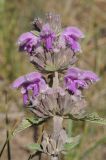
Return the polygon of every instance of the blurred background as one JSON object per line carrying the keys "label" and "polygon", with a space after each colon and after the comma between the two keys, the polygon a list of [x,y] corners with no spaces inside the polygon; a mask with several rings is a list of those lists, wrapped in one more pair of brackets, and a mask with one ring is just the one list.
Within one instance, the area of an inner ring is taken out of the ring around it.
{"label": "blurred background", "polygon": [[[7,127],[5,121],[5,116],[8,111],[9,128],[13,128],[19,124],[24,115],[22,99],[20,92],[14,91],[10,88],[11,83],[18,77],[31,71],[34,71],[34,67],[28,62],[28,57],[23,53],[19,53],[17,47],[16,43],[17,39],[21,33],[28,31],[32,29],[31,23],[36,16],[43,17],[46,12],[55,12],[61,15],[63,27],[68,26],[76,26],[80,28],[85,34],[85,39],[81,42],[83,53],[80,55],[80,59],[77,64],[80,68],[91,70],[95,72],[100,76],[101,80],[95,85],[90,88],[89,91],[85,92],[85,95],[88,102],[89,110],[92,112],[98,112],[100,116],[105,117],[106,119],[106,52],[106,47],[105,49],[106,41],[106,0],[0,0],[0,151],[6,139],[6,131]],[[78,122],[71,126],[73,130],[73,135],[83,133],[83,137],[79,145],[75,151],[71,151],[66,158],[66,160],[106,160],[106,127],[98,125],[86,123],[80,123]],[[24,160],[28,160],[29,151],[25,149],[25,145],[30,144],[33,140],[33,129],[28,129],[21,133],[14,138],[11,142],[11,150],[12,160],[20,160],[20,158]],[[7,153],[6,149],[5,149],[1,159],[3,160],[7,160]],[[80,157],[84,154],[83,158]]]}

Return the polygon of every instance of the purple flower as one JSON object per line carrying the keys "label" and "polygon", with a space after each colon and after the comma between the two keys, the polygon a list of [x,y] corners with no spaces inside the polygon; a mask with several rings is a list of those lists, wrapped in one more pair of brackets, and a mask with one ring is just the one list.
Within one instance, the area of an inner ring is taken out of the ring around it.
{"label": "purple flower", "polygon": [[70,46],[72,50],[76,53],[77,52],[81,52],[81,48],[79,42],[78,44],[79,39],[84,38],[84,35],[78,28],[74,27],[68,27],[63,31],[62,35],[65,39],[66,40],[66,44]]}
{"label": "purple flower", "polygon": [[15,88],[21,88],[21,92],[23,95],[23,100],[25,105],[26,105],[29,99],[29,96],[28,91],[31,90],[32,90],[33,97],[38,95],[40,93],[38,92],[43,92],[47,89],[47,85],[42,77],[40,73],[36,72],[31,72],[33,73],[30,73],[20,77],[13,82],[12,87]]}
{"label": "purple flower", "polygon": [[41,42],[42,40],[45,46],[48,51],[51,49],[52,49],[53,42],[55,38],[55,34],[50,27],[50,25],[48,24],[44,24],[46,25],[43,25],[40,35]]}
{"label": "purple flower", "polygon": [[33,33],[29,32],[25,32],[27,33],[24,33],[19,37],[18,42],[17,42],[19,46],[19,50],[22,51],[26,51],[31,54],[34,49],[34,47],[35,49],[38,43],[38,37],[36,37]]}
{"label": "purple flower", "polygon": [[95,82],[99,80],[99,78],[96,74],[91,71],[88,71],[82,70],[78,68],[73,67],[69,69],[68,69],[67,73],[65,77],[65,87],[70,91],[73,93],[77,93],[75,92],[79,89],[83,89],[88,88],[90,84]]}

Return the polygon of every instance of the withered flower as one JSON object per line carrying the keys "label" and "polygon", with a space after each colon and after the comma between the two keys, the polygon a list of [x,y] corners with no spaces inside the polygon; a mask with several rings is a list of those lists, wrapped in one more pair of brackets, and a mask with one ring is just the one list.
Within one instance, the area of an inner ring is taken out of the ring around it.
{"label": "withered flower", "polygon": [[72,95],[66,91],[59,87],[60,88],[52,89],[54,88],[50,88],[45,92],[43,93],[38,95],[35,99],[30,99],[30,105],[28,107],[36,116],[40,117],[46,119],[44,118],[52,117],[56,115],[59,115],[63,117],[68,117],[66,116],[73,115],[71,116],[76,117],[85,113],[86,103],[86,101],[80,96],[82,95]]}

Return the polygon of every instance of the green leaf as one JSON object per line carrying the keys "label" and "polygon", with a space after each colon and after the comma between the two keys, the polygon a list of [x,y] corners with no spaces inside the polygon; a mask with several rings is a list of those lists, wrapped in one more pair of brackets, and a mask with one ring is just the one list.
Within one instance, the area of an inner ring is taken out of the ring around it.
{"label": "green leaf", "polygon": [[64,150],[69,151],[75,147],[80,143],[81,136],[79,135],[75,137],[71,137],[69,140],[69,142],[64,145]]}
{"label": "green leaf", "polygon": [[32,31],[30,32],[36,36],[39,36],[40,32],[36,31]]}
{"label": "green leaf", "polygon": [[42,151],[41,146],[40,148],[40,144],[36,143],[31,144],[27,145],[27,147],[31,152]]}
{"label": "green leaf", "polygon": [[28,117],[30,118],[23,119],[22,121],[17,128],[13,131],[12,135],[14,136],[18,133],[19,133],[29,127],[35,124],[38,124],[44,120],[40,118],[41,119],[36,119],[32,117]]}
{"label": "green leaf", "polygon": [[90,114],[86,113],[82,116],[78,115],[77,116],[69,115],[69,118],[73,120],[80,121],[84,121],[88,122],[95,123],[103,125],[106,125],[106,119],[105,119],[101,117],[95,112],[93,113],[88,113]]}
{"label": "green leaf", "polygon": [[88,114],[81,120],[87,121],[93,123],[101,124],[102,125],[106,125],[106,119],[102,118],[96,113],[94,112],[95,113]]}

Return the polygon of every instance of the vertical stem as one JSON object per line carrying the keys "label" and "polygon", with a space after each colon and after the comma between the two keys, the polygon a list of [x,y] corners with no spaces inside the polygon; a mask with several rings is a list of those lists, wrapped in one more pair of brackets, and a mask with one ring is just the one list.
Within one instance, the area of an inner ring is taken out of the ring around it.
{"label": "vertical stem", "polygon": [[98,38],[98,28],[96,27],[98,27],[96,23],[94,23],[94,40],[95,54],[95,69],[98,74],[99,74],[99,66],[101,58],[100,56],[101,56],[100,52],[99,51]]}
{"label": "vertical stem", "polygon": [[[57,116],[55,115],[53,118],[53,138],[54,138],[56,142],[58,142],[58,138],[60,133],[63,128],[63,117]],[[59,160],[60,158],[61,153],[59,154],[57,155],[59,156],[53,156],[55,157],[51,156],[51,160]],[[64,158],[60,159],[62,160]]]}
{"label": "vertical stem", "polygon": [[59,116],[54,116],[53,119],[53,134],[55,139],[57,139],[60,132],[63,127],[63,118]]}
{"label": "vertical stem", "polygon": [[[59,135],[61,130],[63,127],[63,118],[59,116],[55,116],[52,118],[48,119],[45,123],[44,128],[44,132],[45,130],[47,134],[51,137],[57,142],[58,140]],[[40,160],[59,160],[59,156],[52,156],[42,153],[41,152],[41,156]]]}
{"label": "vertical stem", "polygon": [[57,88],[59,85],[58,72],[56,70],[55,75],[53,79],[53,88]]}
{"label": "vertical stem", "polygon": [[9,137],[10,139],[9,135],[9,131],[8,127],[9,125],[8,112],[8,99],[7,92],[5,89],[4,93],[5,99],[6,113],[5,121],[7,129],[6,133],[7,139],[6,137],[7,141],[6,139],[7,144],[6,142],[7,146],[7,152],[8,160],[11,160],[11,152],[10,141]]}
{"label": "vertical stem", "polygon": [[0,159],[2,155],[5,148],[7,144],[7,138],[0,152]]}
{"label": "vertical stem", "polygon": [[68,132],[68,136],[71,137],[72,135],[73,122],[72,119],[68,119],[67,121],[68,125],[68,130],[67,128]]}
{"label": "vertical stem", "polygon": [[7,150],[8,160],[11,160],[11,150],[10,145],[9,134],[8,125],[9,123],[7,113],[6,114],[6,119],[7,131]]}

